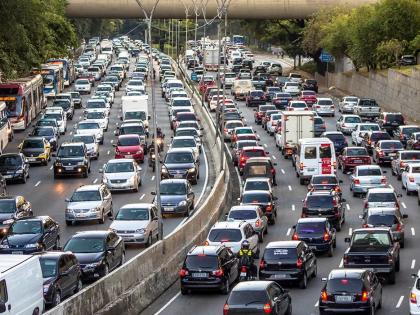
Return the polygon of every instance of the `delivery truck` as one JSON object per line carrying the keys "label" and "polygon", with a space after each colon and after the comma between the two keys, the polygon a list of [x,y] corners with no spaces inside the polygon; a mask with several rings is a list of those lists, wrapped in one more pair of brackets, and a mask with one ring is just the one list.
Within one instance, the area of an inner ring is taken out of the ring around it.
{"label": "delivery truck", "polygon": [[282,122],[280,148],[281,152],[285,159],[286,159],[293,154],[297,146],[299,139],[306,138],[314,138],[314,113],[307,111],[298,112],[284,111],[282,114]]}
{"label": "delivery truck", "polygon": [[140,96],[122,96],[122,113],[121,120],[125,121],[130,120],[142,120],[146,129],[148,129],[148,121],[150,117],[148,113],[148,95],[142,95]]}
{"label": "delivery truck", "polygon": [[219,65],[218,58],[219,49],[216,47],[217,48],[213,48],[207,49],[205,50],[204,65],[205,69],[209,71],[216,71],[218,68],[218,63]]}

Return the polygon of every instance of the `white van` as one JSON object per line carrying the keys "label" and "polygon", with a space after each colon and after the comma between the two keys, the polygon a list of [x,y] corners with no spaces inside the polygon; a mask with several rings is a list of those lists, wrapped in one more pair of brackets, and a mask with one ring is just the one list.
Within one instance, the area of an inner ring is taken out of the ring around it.
{"label": "white van", "polygon": [[327,138],[304,138],[299,140],[294,158],[295,167],[297,175],[300,179],[300,184],[304,185],[306,180],[310,180],[313,175],[330,174],[336,174],[336,157],[333,142]]}
{"label": "white van", "polygon": [[13,137],[13,132],[10,121],[9,120],[7,116],[7,110],[6,103],[4,102],[0,102],[0,154],[2,154],[8,143]]}
{"label": "white van", "polygon": [[26,255],[1,255],[0,264],[0,313],[4,314],[23,315],[42,314],[44,310],[43,281],[42,271],[38,256]]}

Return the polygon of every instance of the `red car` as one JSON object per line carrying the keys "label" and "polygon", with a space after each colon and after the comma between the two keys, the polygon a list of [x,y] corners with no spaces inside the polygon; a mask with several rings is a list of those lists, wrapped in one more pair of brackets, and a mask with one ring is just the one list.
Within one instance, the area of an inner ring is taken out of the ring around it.
{"label": "red car", "polygon": [[252,157],[267,157],[268,152],[265,151],[264,147],[258,146],[254,147],[245,147],[243,148],[239,157],[239,161],[238,165],[241,176],[245,165],[247,160]]}
{"label": "red car", "polygon": [[78,79],[88,79],[92,86],[92,88],[95,84],[95,77],[91,74],[87,72],[85,72],[78,76]]}
{"label": "red car", "polygon": [[304,101],[306,102],[308,106],[312,107],[312,105],[316,103],[317,99],[316,94],[314,91],[306,90],[302,91],[298,99],[299,100]]}
{"label": "red car", "polygon": [[214,87],[216,86],[216,82],[214,80],[210,80],[204,79],[206,80],[201,80],[199,86],[199,90],[201,94],[205,93],[208,87]]}
{"label": "red car", "polygon": [[256,124],[261,124],[266,112],[269,110],[275,110],[277,109],[275,105],[261,105],[258,107],[258,111],[257,109],[255,109],[254,118]]}
{"label": "red car", "polygon": [[371,159],[365,147],[346,147],[338,157],[338,168],[342,170],[344,174],[349,170],[353,169],[357,166],[362,165],[371,165]]}
{"label": "red car", "polygon": [[141,140],[139,135],[131,134],[126,135],[121,135],[118,137],[117,144],[114,144],[115,148],[115,159],[126,158],[131,158],[143,164],[144,160],[144,152],[141,144]]}

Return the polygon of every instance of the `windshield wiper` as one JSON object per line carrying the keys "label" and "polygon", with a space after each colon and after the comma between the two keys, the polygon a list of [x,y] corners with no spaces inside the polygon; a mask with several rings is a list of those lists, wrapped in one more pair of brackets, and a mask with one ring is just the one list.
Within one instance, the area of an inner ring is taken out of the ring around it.
{"label": "windshield wiper", "polygon": [[258,303],[263,303],[263,301],[259,300],[256,300],[252,301],[245,303],[245,306],[247,306],[251,304]]}

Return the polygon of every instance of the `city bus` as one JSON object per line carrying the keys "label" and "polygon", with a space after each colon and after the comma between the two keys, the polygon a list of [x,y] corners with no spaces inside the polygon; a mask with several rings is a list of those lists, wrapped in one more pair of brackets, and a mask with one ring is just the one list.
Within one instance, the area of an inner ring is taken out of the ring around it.
{"label": "city bus", "polygon": [[2,100],[0,103],[0,154],[2,154],[9,141],[11,141],[13,137],[13,131],[11,127],[11,125],[7,116],[7,112],[6,103]]}
{"label": "city bus", "polygon": [[67,87],[71,85],[74,82],[76,73],[75,72],[74,63],[70,60],[66,59],[62,58],[64,59],[51,59],[47,60],[47,64],[58,65],[62,65],[63,68],[64,86]]}
{"label": "city bus", "polygon": [[31,71],[31,75],[40,74],[42,75],[44,86],[44,96],[53,98],[64,90],[64,81],[63,68],[62,64],[44,64],[39,68],[33,68]]}
{"label": "city bus", "polygon": [[243,45],[241,46],[245,45],[245,37],[241,35],[233,35],[233,44],[236,45]]}
{"label": "city bus", "polygon": [[31,123],[47,104],[43,89],[43,79],[40,74],[33,76],[0,83],[0,100],[6,103],[6,114],[10,121],[13,130],[25,130],[27,126]]}

